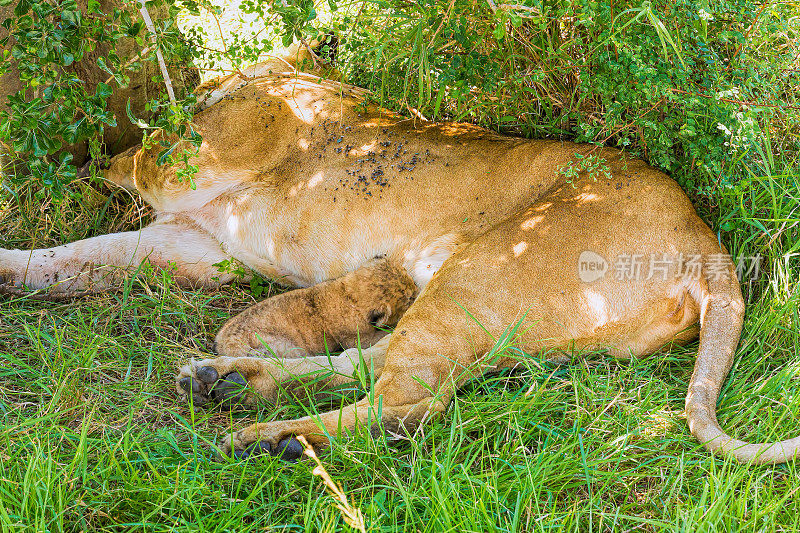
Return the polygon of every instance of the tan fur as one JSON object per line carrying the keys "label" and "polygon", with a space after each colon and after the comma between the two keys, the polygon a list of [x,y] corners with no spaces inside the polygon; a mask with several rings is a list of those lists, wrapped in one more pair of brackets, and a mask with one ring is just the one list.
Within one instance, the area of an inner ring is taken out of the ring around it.
{"label": "tan fur", "polygon": [[[156,165],[157,149],[135,153],[130,182],[160,214],[159,231],[143,230],[135,254],[126,235],[99,237],[46,252],[0,251],[0,274],[14,291],[14,284],[64,293],[93,289],[84,265],[111,264],[122,268],[148,257],[173,263],[178,272],[203,284],[214,283],[219,256],[234,258],[253,270],[305,289],[276,296],[233,319],[217,337],[221,356],[183,366],[178,376],[178,391],[190,387],[196,404],[209,400],[224,376],[237,374],[248,382],[247,402],[260,395],[274,400],[282,385],[323,369],[331,385],[349,378],[356,366],[352,351],[333,357],[311,355],[329,346],[351,347],[358,337],[368,346],[365,359],[377,376],[374,393],[354,404],[316,417],[254,425],[233,434],[222,448],[227,452],[301,433],[318,446],[359,424],[381,426],[390,431],[411,431],[427,418],[444,412],[456,388],[471,377],[516,364],[522,352],[552,356],[602,349],[618,357],[640,356],[695,337],[702,322],[699,356],[686,407],[691,429],[709,448],[752,462],[781,462],[797,455],[798,440],[742,449],[720,429],[714,414],[716,400],[740,336],[743,303],[729,257],[674,181],[654,169],[615,150],[555,141],[532,141],[503,137],[470,125],[420,123],[362,104],[356,89],[302,75],[248,79],[194,117],[202,137],[195,188],[176,178],[175,169]],[[690,276],[677,270],[687,265],[679,261],[665,277],[603,278],[588,283],[578,278],[578,259],[588,250],[612,261],[620,255],[699,257],[701,269]],[[558,170],[590,154],[603,158],[612,176],[568,175]],[[381,314],[387,326],[400,319],[392,336],[382,338],[371,323]],[[511,325],[518,324],[512,347],[497,352],[494,348]],[[55,272],[75,280],[62,289],[51,287]]]}

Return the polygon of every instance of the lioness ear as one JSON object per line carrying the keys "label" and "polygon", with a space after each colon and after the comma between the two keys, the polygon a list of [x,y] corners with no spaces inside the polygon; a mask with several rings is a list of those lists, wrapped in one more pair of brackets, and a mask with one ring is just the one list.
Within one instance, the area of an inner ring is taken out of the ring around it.
{"label": "lioness ear", "polygon": [[315,54],[328,66],[334,65],[336,62],[339,43],[339,39],[337,35],[331,32],[327,32],[313,48]]}

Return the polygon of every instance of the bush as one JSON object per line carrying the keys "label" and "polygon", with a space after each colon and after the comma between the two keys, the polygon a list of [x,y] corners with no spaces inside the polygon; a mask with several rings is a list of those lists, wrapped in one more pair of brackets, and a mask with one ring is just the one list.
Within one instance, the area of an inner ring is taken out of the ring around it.
{"label": "bush", "polygon": [[[170,125],[164,118],[182,112],[181,105],[172,105],[167,100],[150,37],[137,11],[138,4],[116,0],[21,0],[12,6],[8,0],[0,3],[0,42],[3,46],[0,73],[0,139],[7,156],[5,177],[14,184],[31,182],[43,200],[43,193],[59,198],[76,176],[76,166],[82,166],[89,155],[96,160],[103,153],[119,153],[141,141],[143,133],[129,121],[127,114],[155,120],[155,113],[161,112],[161,125]],[[151,2],[148,8],[158,19],[158,43],[168,61],[175,90],[192,89],[197,81],[195,71],[185,68],[195,48],[180,35],[175,24],[177,9],[160,2]]]}

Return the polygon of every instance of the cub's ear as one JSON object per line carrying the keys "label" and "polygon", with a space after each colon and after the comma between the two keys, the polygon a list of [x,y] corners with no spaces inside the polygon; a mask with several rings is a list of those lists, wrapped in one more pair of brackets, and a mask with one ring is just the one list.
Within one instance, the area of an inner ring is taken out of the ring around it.
{"label": "cub's ear", "polygon": [[314,53],[323,60],[326,66],[332,66],[336,64],[338,48],[340,42],[338,36],[332,32],[328,32],[317,41],[313,46]]}
{"label": "cub's ear", "polygon": [[388,304],[386,304],[370,311],[367,317],[368,323],[374,328],[379,329],[387,327],[392,327],[396,325],[403,313],[398,313],[399,316],[394,316],[392,307]]}
{"label": "cub's ear", "polygon": [[387,313],[385,308],[383,309],[378,309],[370,311],[367,318],[370,325],[374,328],[378,329],[387,326],[387,320],[389,317]]}

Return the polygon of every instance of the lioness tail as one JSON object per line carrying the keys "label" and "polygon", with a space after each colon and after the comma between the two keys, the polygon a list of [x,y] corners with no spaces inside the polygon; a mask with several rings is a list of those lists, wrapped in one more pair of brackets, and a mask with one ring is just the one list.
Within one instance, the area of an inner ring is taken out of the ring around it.
{"label": "lioness tail", "polygon": [[689,427],[693,435],[712,452],[734,457],[740,462],[755,464],[776,464],[786,462],[800,456],[800,437],[773,443],[750,444],[733,438],[724,432],[717,421],[716,405],[722,385],[731,368],[741,332],[744,313],[744,304],[732,262],[728,259],[725,271],[704,269],[707,288],[693,287],[701,307],[701,326],[699,348],[696,363],[689,385],[686,400],[686,411]]}

